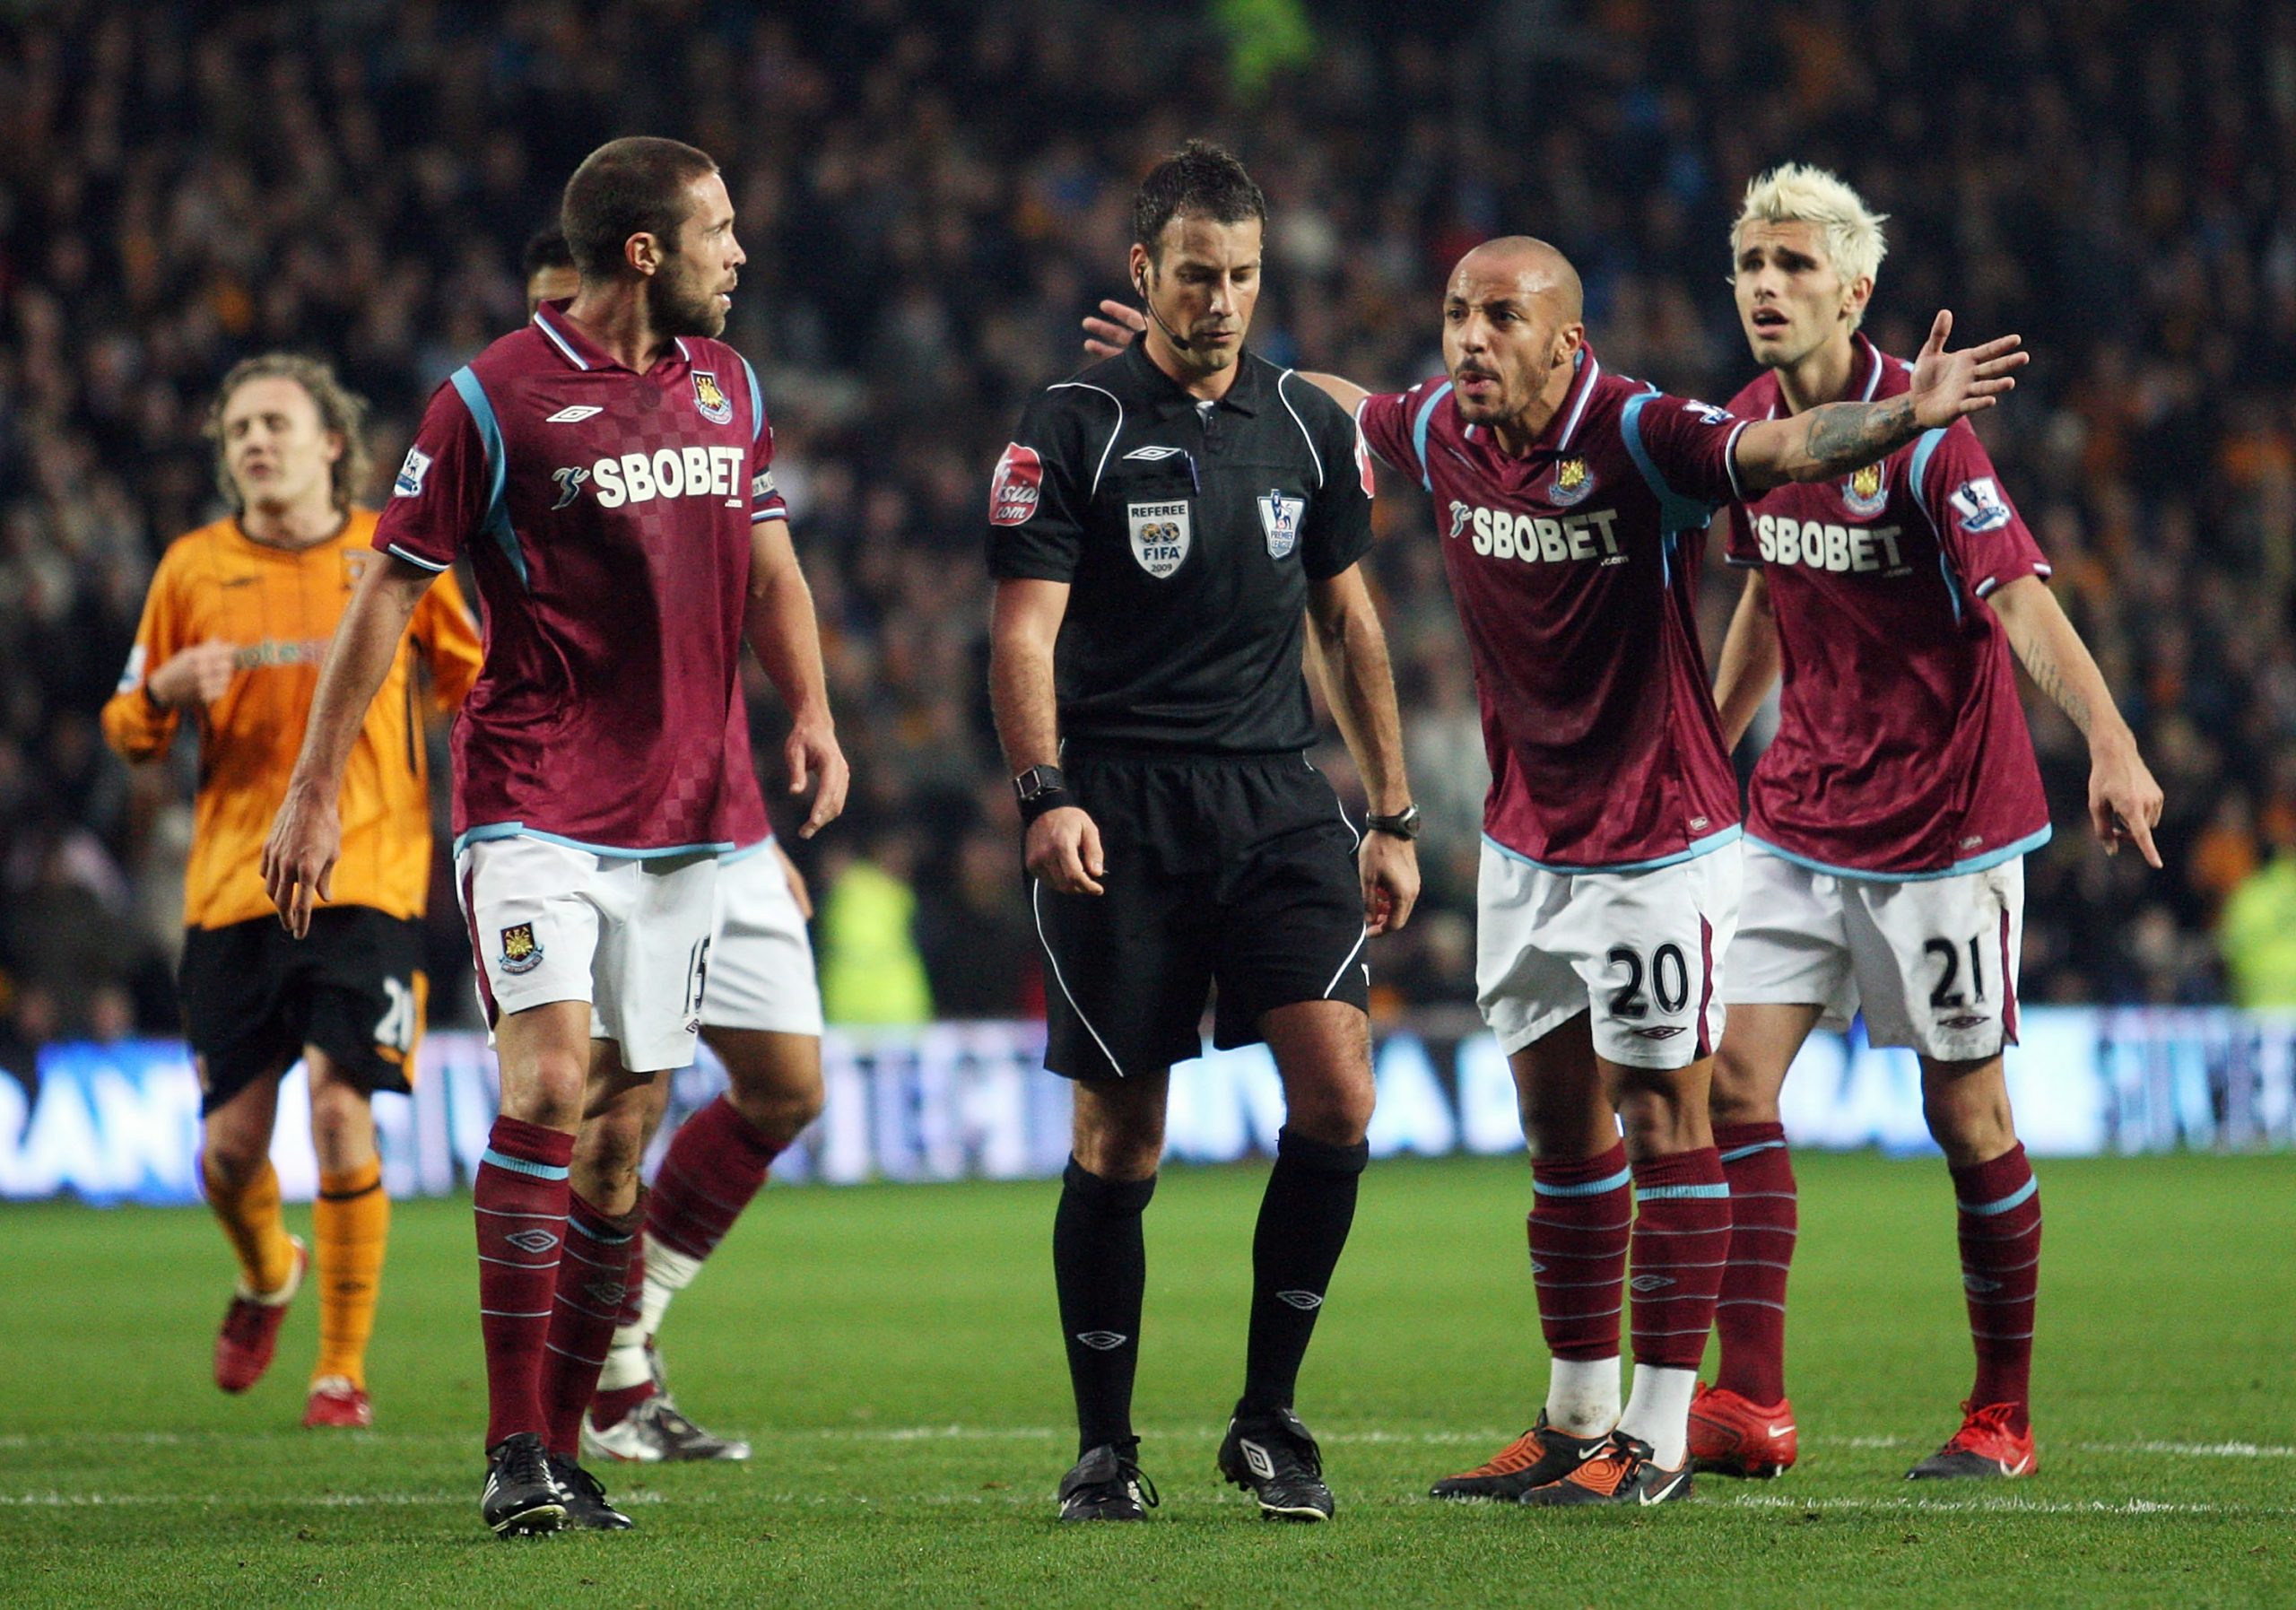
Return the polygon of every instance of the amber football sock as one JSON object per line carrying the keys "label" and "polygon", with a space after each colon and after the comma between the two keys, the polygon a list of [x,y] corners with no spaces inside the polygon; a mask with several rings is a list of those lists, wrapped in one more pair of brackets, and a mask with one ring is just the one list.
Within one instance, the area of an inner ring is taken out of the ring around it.
{"label": "amber football sock", "polygon": [[320,1290],[320,1347],[312,1379],[338,1375],[364,1388],[363,1359],[373,1325],[390,1216],[389,1199],[382,1186],[380,1161],[377,1157],[353,1171],[321,1172],[320,1191],[313,1207],[316,1261]]}
{"label": "amber football sock", "polygon": [[222,1184],[203,1166],[202,1183],[207,1199],[239,1260],[245,1291],[257,1298],[280,1291],[293,1275],[295,1253],[283,1221],[279,1180],[268,1159],[245,1184],[234,1189]]}

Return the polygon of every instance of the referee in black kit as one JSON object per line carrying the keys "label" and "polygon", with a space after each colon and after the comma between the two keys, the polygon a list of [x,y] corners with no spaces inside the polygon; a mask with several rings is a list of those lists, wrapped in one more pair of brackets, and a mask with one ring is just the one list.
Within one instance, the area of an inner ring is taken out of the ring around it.
{"label": "referee in black kit", "polygon": [[[1140,1470],[1130,1413],[1145,1275],[1142,1223],[1162,1150],[1170,1065],[1200,1055],[1199,1021],[1215,988],[1217,1045],[1270,1044],[1283,1083],[1288,1114],[1257,1222],[1245,1386],[1218,1457],[1221,1474],[1254,1494],[1265,1516],[1321,1521],[1335,1510],[1315,1441],[1292,1408],[1297,1373],[1352,1218],[1374,1096],[1367,1023],[1366,937],[1403,926],[1420,888],[1396,709],[1384,636],[1357,563],[1370,545],[1369,473],[1351,419],[1320,391],[1243,349],[1259,285],[1265,200],[1237,159],[1216,146],[1193,142],[1151,170],[1135,197],[1129,274],[1152,318],[1146,340],[1032,397],[993,481],[987,549],[996,590],[990,680],[997,728],[1021,802],[1031,896],[1050,974],[1048,1067],[1075,1081],[1074,1145],[1053,1233],[1056,1284],[1080,1424],[1080,1459],[1058,1488],[1063,1519],[1142,1519],[1156,1495]],[[1331,700],[1375,811],[1360,843],[1331,788],[1304,755],[1316,735],[1300,662],[1306,624],[1312,623]]]}

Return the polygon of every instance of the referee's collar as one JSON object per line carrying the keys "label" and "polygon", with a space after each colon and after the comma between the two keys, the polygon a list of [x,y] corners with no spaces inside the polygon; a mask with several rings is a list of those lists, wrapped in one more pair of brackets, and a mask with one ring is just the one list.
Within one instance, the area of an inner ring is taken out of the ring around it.
{"label": "referee's collar", "polygon": [[[1148,406],[1160,419],[1194,408],[1201,402],[1161,369],[1146,355],[1144,336],[1127,346],[1124,354],[1134,381],[1143,391]],[[1218,405],[1252,417],[1259,413],[1264,401],[1263,367],[1248,349],[1238,350],[1237,372],[1225,395],[1218,400]]]}

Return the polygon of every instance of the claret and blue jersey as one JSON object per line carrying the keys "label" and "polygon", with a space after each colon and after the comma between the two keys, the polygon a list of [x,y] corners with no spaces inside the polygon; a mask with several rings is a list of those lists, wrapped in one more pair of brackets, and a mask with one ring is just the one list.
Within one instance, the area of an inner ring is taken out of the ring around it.
{"label": "claret and blue jersey", "polygon": [[[1876,466],[1836,481],[1787,485],[1732,506],[1725,553],[1732,564],[1762,567],[1775,612],[1783,669],[1780,729],[1751,780],[1748,831],[1753,840],[1817,870],[1881,878],[1938,877],[1980,870],[2036,848],[2049,835],[2047,808],[2002,625],[1985,600],[2007,582],[2049,574],[2049,565],[2004,492],[1983,447],[1965,421],[1926,433]],[[1910,386],[1909,367],[1857,336],[1849,397],[1866,401],[1901,395]],[[1775,374],[1764,373],[1732,400],[1732,411],[1752,418],[1776,417],[1786,412]]]}
{"label": "claret and blue jersey", "polygon": [[683,336],[642,375],[621,367],[551,303],[527,326],[494,343],[435,393],[379,522],[374,545],[422,568],[441,571],[466,553],[484,608],[486,664],[456,727],[455,834],[462,841],[524,832],[622,856],[721,849],[761,840],[766,831],[744,742],[731,754],[741,715],[738,672],[754,521],[787,517],[771,470],[772,439],[755,374],[735,350],[715,340]]}
{"label": "claret and blue jersey", "polygon": [[1448,381],[1367,398],[1358,419],[1371,450],[1431,492],[1447,571],[1472,653],[1493,783],[1485,805],[1485,835],[1500,851],[1552,871],[1622,871],[1666,865],[1719,849],[1738,838],[1737,786],[1719,732],[1696,628],[1694,590],[1707,527],[1716,508],[1738,497],[1732,457],[1744,419],[1605,371],[1591,348],[1581,348],[1572,387],[1539,439],[1519,457],[1460,416]]}

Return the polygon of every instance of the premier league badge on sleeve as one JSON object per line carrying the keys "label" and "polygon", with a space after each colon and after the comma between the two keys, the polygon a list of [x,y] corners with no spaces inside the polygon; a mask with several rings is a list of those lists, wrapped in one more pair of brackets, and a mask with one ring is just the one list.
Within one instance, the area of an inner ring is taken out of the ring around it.
{"label": "premier league badge on sleeve", "polygon": [[697,370],[691,372],[699,412],[708,422],[720,425],[729,423],[733,416],[732,404],[722,390],[714,373]]}
{"label": "premier league badge on sleeve", "polygon": [[1951,493],[1949,501],[1963,530],[1970,535],[1980,535],[2006,525],[2012,518],[2012,510],[2000,493],[1993,477],[1984,475],[1963,483]]}
{"label": "premier league badge on sleeve", "polygon": [[425,477],[433,461],[430,456],[411,446],[394,483],[394,497],[415,497],[420,495]]}
{"label": "premier league badge on sleeve", "polygon": [[1272,559],[1282,560],[1292,553],[1297,541],[1305,500],[1286,496],[1276,487],[1256,500],[1265,536],[1267,550]]}

